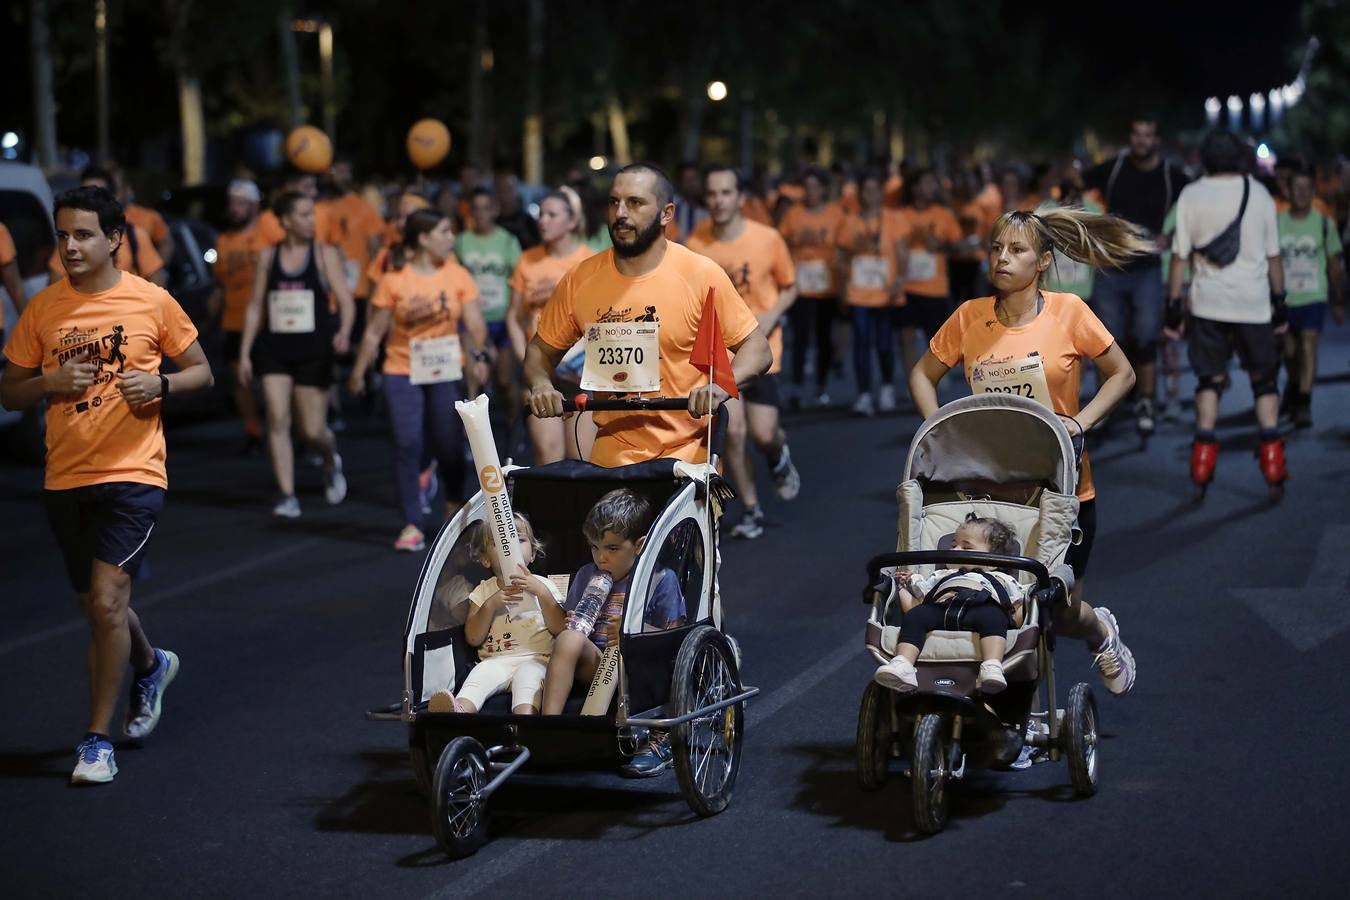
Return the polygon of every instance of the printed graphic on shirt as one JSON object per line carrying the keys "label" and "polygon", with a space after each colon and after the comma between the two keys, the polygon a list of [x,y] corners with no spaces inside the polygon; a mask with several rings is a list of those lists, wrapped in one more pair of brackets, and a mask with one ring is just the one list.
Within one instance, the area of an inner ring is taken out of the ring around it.
{"label": "printed graphic on shirt", "polygon": [[[108,333],[100,335],[96,330],[81,330],[77,327],[63,329],[56,348],[51,351],[60,366],[73,359],[96,364],[95,385],[102,385],[111,382],[117,374],[126,372],[127,359],[123,348],[129,343],[123,325],[115,324]],[[82,413],[87,410],[89,404],[75,404],[86,408],[75,410]],[[102,405],[101,400],[93,406]]]}

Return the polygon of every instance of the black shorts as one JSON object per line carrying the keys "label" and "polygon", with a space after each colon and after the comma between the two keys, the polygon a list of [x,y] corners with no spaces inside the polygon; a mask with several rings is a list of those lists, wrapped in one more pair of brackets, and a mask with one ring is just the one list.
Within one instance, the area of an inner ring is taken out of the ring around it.
{"label": "black shorts", "polygon": [[327,389],[333,384],[334,378],[335,359],[330,353],[317,359],[295,361],[281,360],[260,356],[255,359],[255,372],[258,377],[269,375],[285,375],[291,377],[296,385]]}
{"label": "black shorts", "polygon": [[1095,540],[1097,528],[1096,498],[1081,503],[1078,518],[1078,527],[1081,533],[1081,541],[1077,544],[1071,544],[1066,553],[1065,561],[1073,571],[1076,580],[1081,579],[1085,576]]}
{"label": "black shorts", "polygon": [[1192,316],[1187,323],[1189,361],[1198,378],[1213,378],[1226,375],[1230,358],[1235,350],[1243,368],[1253,380],[1276,375],[1278,364],[1273,327],[1270,323],[1251,324],[1221,322]]}
{"label": "black shorts", "polygon": [[237,364],[242,346],[242,333],[237,331],[225,331],[223,334],[223,352],[228,365],[233,366]]}
{"label": "black shorts", "polygon": [[61,490],[44,491],[44,501],[49,521],[63,555],[69,581],[78,594],[90,591],[92,561],[98,560],[121,568],[134,578],[146,574],[146,553],[150,538],[164,504],[165,491],[157,486],[126,482],[114,482]]}
{"label": "black shorts", "polygon": [[931,339],[946,321],[952,311],[949,297],[929,297],[906,293],[906,302],[904,306],[894,308],[893,318],[895,326],[901,328],[915,328],[921,330],[927,338]]}
{"label": "black shorts", "polygon": [[781,408],[781,397],[777,374],[766,374],[761,376],[741,391],[741,398],[745,403],[768,406],[776,408]]}

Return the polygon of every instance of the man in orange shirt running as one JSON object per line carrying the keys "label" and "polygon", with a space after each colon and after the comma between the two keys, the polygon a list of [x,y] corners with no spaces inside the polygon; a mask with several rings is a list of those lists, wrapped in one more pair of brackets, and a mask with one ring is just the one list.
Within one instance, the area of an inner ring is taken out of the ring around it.
{"label": "man in orange shirt running", "polygon": [[[0,403],[9,409],[26,409],[44,400],[49,403],[44,502],[91,633],[88,657],[91,709],[87,733],[78,746],[72,783],[110,783],[118,772],[110,738],[112,719],[129,660],[135,673],[124,729],[129,738],[146,738],[159,721],[163,693],[178,671],[178,656],[152,646],[130,604],[132,577],[140,573],[167,487],[161,405],[164,396],[209,388],[213,378],[192,322],[166,290],[116,267],[112,259],[126,233],[122,208],[109,191],[82,187],[62,195],[55,204],[56,238],[68,276],[39,293],[26,308],[4,350],[8,362],[0,386]],[[162,373],[166,356],[178,372]]]}
{"label": "man in orange shirt running", "polygon": [[752,461],[747,451],[746,438],[750,438],[770,464],[776,492],[783,500],[794,500],[800,489],[800,475],[792,463],[785,433],[780,424],[780,395],[777,376],[782,360],[782,317],[797,298],[794,267],[785,241],[772,227],[748,220],[743,211],[745,196],[737,171],[724,167],[714,167],[705,174],[705,202],[711,218],[696,228],[685,245],[721,265],[758,320],[760,330],[768,334],[774,360],[768,372],[746,389],[741,400],[728,401],[729,423],[725,456],[728,475],[744,506],[744,516],[731,532],[733,536],[752,540],[762,535],[764,514],[759,504]]}
{"label": "man in orange shirt running", "polygon": [[220,316],[225,355],[231,366],[235,405],[245,426],[244,452],[249,453],[262,448],[261,422],[254,390],[239,383],[237,368],[246,311],[254,287],[257,259],[264,246],[257,227],[261,193],[252,181],[236,179],[227,188],[227,212],[231,227],[218,235],[213,273],[218,285],[208,304],[211,317]]}

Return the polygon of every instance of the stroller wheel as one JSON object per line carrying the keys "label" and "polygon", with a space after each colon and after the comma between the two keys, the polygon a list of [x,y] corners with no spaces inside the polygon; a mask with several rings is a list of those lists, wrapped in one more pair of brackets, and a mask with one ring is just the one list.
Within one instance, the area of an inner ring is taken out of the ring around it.
{"label": "stroller wheel", "polygon": [[856,738],[857,776],[860,789],[867,791],[877,791],[885,784],[894,741],[892,725],[892,704],[893,692],[874,682],[869,682],[865,690],[860,707]]}
{"label": "stroller wheel", "polygon": [[487,840],[487,800],[476,796],[488,782],[486,753],[480,742],[470,737],[462,736],[454,739],[444,749],[437,763],[432,781],[433,789],[432,804],[433,829],[438,843],[450,858],[459,859],[473,855]]}
{"label": "stroller wheel", "polygon": [[949,802],[948,787],[951,778],[949,724],[941,714],[926,714],[920,720],[915,730],[911,769],[911,778],[915,826],[919,832],[929,835],[942,831],[947,823]]}
{"label": "stroller wheel", "polygon": [[1065,749],[1072,783],[1076,794],[1083,797],[1091,796],[1097,792],[1099,777],[1097,746],[1098,740],[1096,703],[1090,686],[1085,683],[1078,683],[1071,689],[1065,714]]}
{"label": "stroller wheel", "polygon": [[[730,802],[739,769],[744,728],[744,701],[677,725],[672,732],[672,748],[677,779],[689,807],[700,816],[711,816],[721,812]],[[672,674],[671,693],[675,715],[684,715],[711,707],[739,692],[740,684],[732,649],[720,633],[710,626],[700,626],[687,635],[681,645]]]}

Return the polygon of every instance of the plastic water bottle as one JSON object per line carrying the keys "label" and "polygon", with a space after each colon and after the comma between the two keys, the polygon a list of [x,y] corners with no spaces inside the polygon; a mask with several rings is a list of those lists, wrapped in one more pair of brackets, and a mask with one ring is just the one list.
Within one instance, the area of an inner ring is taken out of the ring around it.
{"label": "plastic water bottle", "polygon": [[598,571],[589,581],[581,597],[567,621],[566,628],[590,635],[594,629],[596,620],[607,599],[614,581],[608,572]]}

